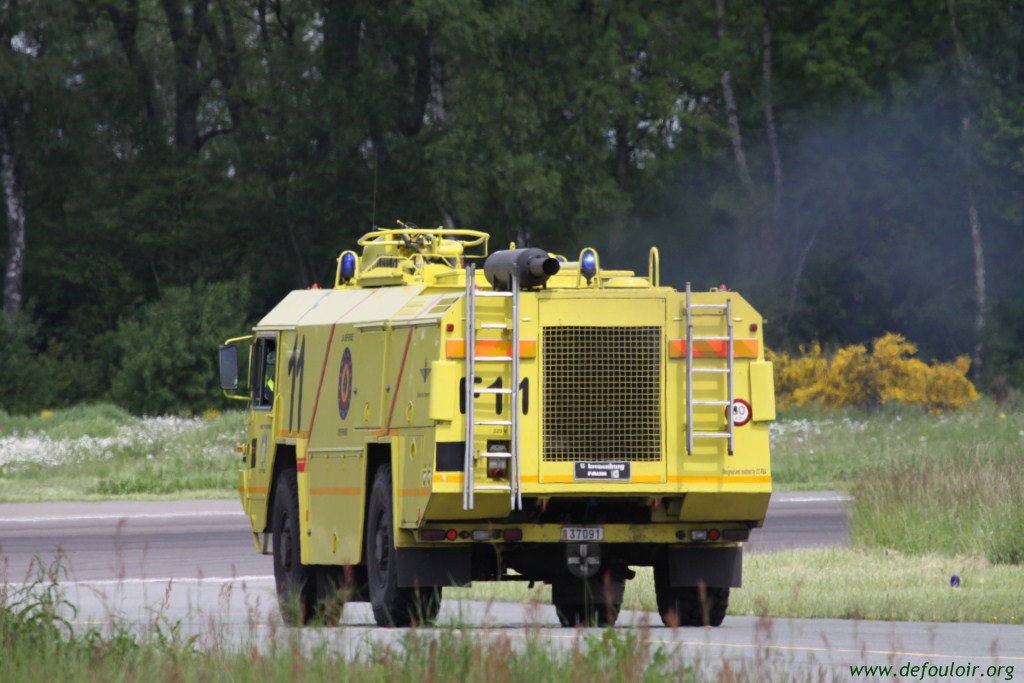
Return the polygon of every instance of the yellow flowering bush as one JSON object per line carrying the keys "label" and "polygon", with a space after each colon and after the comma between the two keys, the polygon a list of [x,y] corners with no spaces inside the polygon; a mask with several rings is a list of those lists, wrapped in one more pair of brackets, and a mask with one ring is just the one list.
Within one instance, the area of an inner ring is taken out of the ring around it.
{"label": "yellow flowering bush", "polygon": [[951,362],[928,364],[915,357],[918,347],[900,335],[890,333],[873,341],[871,354],[863,344],[841,348],[830,356],[825,355],[818,343],[809,348],[800,347],[800,356],[791,357],[787,354],[767,351],[768,359],[774,363],[777,399],[781,407],[817,404],[827,408],[850,406],[866,407],[892,402],[920,405],[933,414],[961,410],[980,397],[967,375],[970,365],[969,357],[962,356]]}

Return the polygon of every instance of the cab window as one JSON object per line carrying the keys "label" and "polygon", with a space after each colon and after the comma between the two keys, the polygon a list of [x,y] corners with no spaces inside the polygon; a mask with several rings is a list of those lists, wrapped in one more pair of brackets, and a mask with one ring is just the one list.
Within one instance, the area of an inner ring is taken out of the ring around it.
{"label": "cab window", "polygon": [[258,339],[254,348],[255,354],[253,368],[253,376],[250,385],[252,389],[252,405],[254,409],[272,409],[275,392],[277,388],[276,381],[276,339],[263,337]]}

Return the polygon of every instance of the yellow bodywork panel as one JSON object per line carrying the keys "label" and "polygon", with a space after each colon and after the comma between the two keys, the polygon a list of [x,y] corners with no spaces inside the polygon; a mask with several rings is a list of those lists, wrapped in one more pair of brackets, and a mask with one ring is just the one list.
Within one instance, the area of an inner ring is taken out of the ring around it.
{"label": "yellow bodywork panel", "polygon": [[752,408],[752,420],[756,422],[774,421],[776,417],[773,369],[772,363],[767,361],[750,363],[750,388]]}
{"label": "yellow bodywork panel", "polygon": [[[467,378],[466,246],[486,247],[486,235],[462,244],[446,231],[412,231],[398,239],[388,231],[371,233],[353,274],[339,270],[335,289],[292,291],[257,324],[253,338],[274,341],[274,397],[270,404],[251,407],[238,490],[255,532],[267,530],[277,472],[295,462],[303,563],[345,565],[363,563],[365,515],[375,469],[385,463],[392,467],[395,538],[399,546],[417,545],[417,531],[431,525],[508,522],[513,505],[499,456],[511,449],[513,396],[517,410],[519,478],[524,505],[538,511],[551,500],[627,500],[651,507],[651,524],[607,524],[607,542],[672,542],[689,522],[729,522],[744,528],[762,524],[771,490],[768,423],[776,417],[771,363],[764,361],[763,319],[737,292],[693,292],[694,304],[730,305],[734,341],[730,376],[727,343],[695,339],[728,336],[725,316],[700,313],[687,330],[686,294],[626,271],[598,271],[587,279],[577,263],[568,263],[543,286],[520,291],[518,319],[512,320],[510,298],[475,296],[475,372]],[[688,453],[687,430],[709,435],[727,429],[727,377],[732,376],[734,404],[747,403],[752,419],[735,424],[732,454],[723,438],[700,437]],[[526,539],[558,543],[558,525],[519,522]],[[467,450],[475,497],[471,510],[464,503]],[[467,386],[477,425],[467,449]],[[480,268],[472,287],[482,295],[493,289]],[[512,355],[518,359],[519,385],[510,387]],[[687,425],[687,389],[693,396],[692,425]],[[671,517],[657,507],[661,500],[674,500]],[[514,350],[512,330],[518,325],[520,344]],[[688,372],[687,353],[692,343],[693,366]]]}
{"label": "yellow bodywork panel", "polygon": [[430,419],[439,422],[450,422],[455,419],[459,403],[451,398],[458,389],[459,373],[459,364],[453,361],[435,360],[430,363],[429,415]]}
{"label": "yellow bodywork panel", "polygon": [[770,494],[766,492],[762,493],[731,493],[727,492],[705,493],[692,492],[685,494],[679,517],[681,521],[699,522],[708,521],[741,521],[762,520],[766,512]]}

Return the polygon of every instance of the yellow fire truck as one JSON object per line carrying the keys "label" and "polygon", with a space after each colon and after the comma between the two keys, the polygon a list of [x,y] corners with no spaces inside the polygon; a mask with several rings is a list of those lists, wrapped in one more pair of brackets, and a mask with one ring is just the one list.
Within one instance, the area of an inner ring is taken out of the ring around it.
{"label": "yellow fire truck", "polygon": [[[768,425],[775,415],[772,368],[764,359],[762,318],[739,294],[721,287],[702,292],[660,286],[658,251],[652,247],[647,275],[603,268],[597,251],[585,247],[574,262],[534,248],[488,252],[488,234],[472,230],[422,229],[400,223],[398,229],[376,229],[357,241],[363,251],[340,254],[333,288],[292,291],[247,336],[229,340],[220,348],[221,385],[227,395],[250,404],[238,489],[260,553],[271,554],[282,611],[288,624],[337,619],[338,598],[370,601],[377,624],[401,626],[429,622],[437,616],[443,587],[482,581],[527,581],[548,583],[562,624],[614,624],[634,567],[652,567],[659,612],[667,625],[720,625],[726,612],[730,588],[740,586],[743,541],[763,522],[771,491]],[[248,356],[248,373],[240,377],[239,354]]]}

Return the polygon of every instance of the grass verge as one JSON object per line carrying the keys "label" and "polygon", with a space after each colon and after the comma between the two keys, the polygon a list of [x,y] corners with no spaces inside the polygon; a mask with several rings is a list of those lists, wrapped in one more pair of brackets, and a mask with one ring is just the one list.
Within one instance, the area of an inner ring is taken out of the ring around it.
{"label": "grass verge", "polygon": [[939,552],[984,557],[993,563],[1024,564],[1024,471],[1020,465],[1021,446],[986,440],[955,454],[936,454],[859,474],[851,490],[854,499],[851,523],[851,536],[854,544],[874,547],[893,548],[916,554]]}
{"label": "grass verge", "polygon": [[[729,615],[807,618],[847,618],[879,620],[1022,624],[1019,596],[1024,594],[1024,566],[992,565],[983,559],[930,554],[913,555],[882,549],[829,548],[800,550],[778,553],[747,553],[744,559],[744,587],[731,592]],[[550,588],[538,585],[531,590],[526,583],[479,583],[465,589],[446,589],[445,600],[469,600],[550,603]],[[640,567],[636,578],[627,584],[623,609],[656,611],[652,571]],[[950,584],[952,575],[960,578],[960,587],[952,588]]]}
{"label": "grass verge", "polygon": [[70,626],[76,607],[65,599],[58,583],[59,565],[42,570],[36,580],[23,585],[0,585],[0,680],[34,681],[57,680],[69,683],[104,681],[205,681],[276,682],[363,681],[491,683],[533,681],[609,683],[631,681],[761,681],[783,676],[792,681],[793,671],[768,669],[767,658],[733,666],[682,656],[662,644],[652,643],[649,628],[584,633],[566,644],[557,643],[543,636],[539,627],[530,625],[519,632],[494,634],[452,625],[430,630],[406,630],[390,641],[366,639],[353,654],[338,647],[337,630],[274,630],[261,646],[233,641],[219,632],[226,627],[211,623],[206,634],[182,638],[178,624],[169,624],[159,613],[148,626],[114,621],[101,630],[95,626],[80,632]]}
{"label": "grass verge", "polygon": [[867,478],[891,478],[891,473],[932,461],[954,462],[979,449],[991,453],[1019,453],[1024,447],[1024,410],[1001,409],[990,403],[982,403],[962,413],[933,417],[918,408],[890,404],[872,411],[850,409],[827,411],[816,409],[795,409],[785,413],[771,426],[772,466],[773,481],[778,489],[827,490],[851,490]]}
{"label": "grass verge", "polygon": [[200,417],[137,418],[110,404],[78,407],[29,417],[15,417],[0,413],[0,501],[93,500],[103,499],[197,497],[210,498],[234,496],[237,483],[237,460],[232,455],[242,432],[244,415],[238,412]]}

